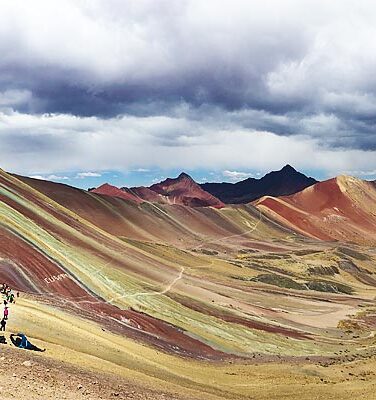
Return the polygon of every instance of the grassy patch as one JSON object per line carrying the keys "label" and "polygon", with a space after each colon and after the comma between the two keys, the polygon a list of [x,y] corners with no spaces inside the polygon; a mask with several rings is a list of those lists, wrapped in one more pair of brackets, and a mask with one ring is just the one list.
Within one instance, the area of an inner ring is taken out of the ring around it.
{"label": "grassy patch", "polygon": [[303,249],[304,250],[299,250],[294,252],[295,255],[300,256],[304,256],[314,254],[323,252],[321,250],[317,250]]}
{"label": "grassy patch", "polygon": [[325,275],[332,276],[336,274],[339,274],[339,270],[338,267],[334,266],[316,266],[312,267],[309,267],[308,269],[308,273],[314,275]]}
{"label": "grassy patch", "polygon": [[298,282],[288,277],[283,276],[275,274],[262,274],[250,280],[257,282],[260,282],[276,286],[283,288],[301,290],[305,290],[307,289],[305,285]]}
{"label": "grassy patch", "polygon": [[311,280],[313,281],[308,281],[306,284],[309,289],[312,290],[323,292],[333,293],[337,293],[352,294],[353,290],[350,286],[330,281],[325,281]]}
{"label": "grassy patch", "polygon": [[337,250],[337,254],[342,255],[346,255],[351,257],[357,260],[364,261],[369,261],[371,258],[366,254],[361,253],[353,249],[352,249],[345,247],[338,247]]}
{"label": "grassy patch", "polygon": [[338,323],[337,328],[342,330],[346,332],[361,331],[362,329],[361,325],[357,322],[352,320],[340,320]]}

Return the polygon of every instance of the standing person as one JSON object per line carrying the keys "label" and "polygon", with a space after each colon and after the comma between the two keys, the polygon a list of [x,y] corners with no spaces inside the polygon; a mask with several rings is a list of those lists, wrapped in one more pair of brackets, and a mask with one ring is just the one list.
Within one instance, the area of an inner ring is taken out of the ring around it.
{"label": "standing person", "polygon": [[9,310],[7,306],[5,306],[4,311],[4,319],[7,320],[9,315]]}
{"label": "standing person", "polygon": [[7,285],[6,283],[3,283],[2,288],[2,293],[5,294],[6,293]]}
{"label": "standing person", "polygon": [[5,331],[6,329],[5,330],[7,322],[4,318],[3,318],[0,323],[0,331]]}

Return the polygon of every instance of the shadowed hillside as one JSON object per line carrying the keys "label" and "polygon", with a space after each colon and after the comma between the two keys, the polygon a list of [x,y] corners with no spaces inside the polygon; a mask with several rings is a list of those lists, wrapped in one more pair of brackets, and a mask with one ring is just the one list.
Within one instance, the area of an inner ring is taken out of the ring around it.
{"label": "shadowed hillside", "polygon": [[314,178],[309,178],[297,171],[288,164],[279,171],[270,172],[260,179],[248,178],[242,181],[235,183],[207,183],[200,185],[204,190],[217,197],[225,203],[230,204],[248,203],[266,195],[275,196],[280,196],[292,194],[300,191],[307,187],[311,186],[317,182]]}

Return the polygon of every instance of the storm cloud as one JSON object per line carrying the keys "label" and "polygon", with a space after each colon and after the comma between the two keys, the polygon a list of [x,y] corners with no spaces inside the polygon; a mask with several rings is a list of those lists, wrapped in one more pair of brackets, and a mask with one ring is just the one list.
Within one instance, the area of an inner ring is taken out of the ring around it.
{"label": "storm cloud", "polygon": [[[178,165],[196,169],[200,163],[196,156],[201,153],[208,167],[221,169],[246,168],[276,163],[264,158],[280,152],[279,144],[288,144],[284,154],[276,158],[299,165],[314,164],[329,171],[354,170],[373,170],[376,166],[376,74],[376,5],[373,1],[322,0],[286,1],[214,0],[121,0],[90,1],[76,0],[27,2],[15,0],[1,3],[0,24],[0,153],[3,162],[21,146],[32,157],[39,148],[40,160],[31,160],[25,154],[22,168],[50,172],[78,167],[84,169],[121,168]],[[237,147],[238,140],[245,145],[263,148],[263,160],[249,159],[247,150]],[[310,162],[298,156],[298,151],[314,151],[318,154]],[[158,148],[158,155],[150,153],[146,163],[144,149]],[[117,155],[120,145],[123,154],[129,153],[127,163]],[[220,150],[225,143],[233,160]],[[55,160],[60,151],[65,160]],[[48,171],[48,162],[55,166]]]}

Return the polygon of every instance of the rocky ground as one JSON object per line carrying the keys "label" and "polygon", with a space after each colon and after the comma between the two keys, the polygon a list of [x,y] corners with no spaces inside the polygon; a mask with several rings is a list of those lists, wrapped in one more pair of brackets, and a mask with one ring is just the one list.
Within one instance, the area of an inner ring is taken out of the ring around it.
{"label": "rocky ground", "polygon": [[0,345],[0,400],[16,399],[23,400],[46,399],[65,399],[69,400],[84,399],[90,400],[105,399],[114,399],[165,400],[182,399],[182,397],[175,397],[171,395],[139,387],[118,377],[100,373],[89,372],[66,363],[58,362],[28,351],[12,348],[6,345]]}

